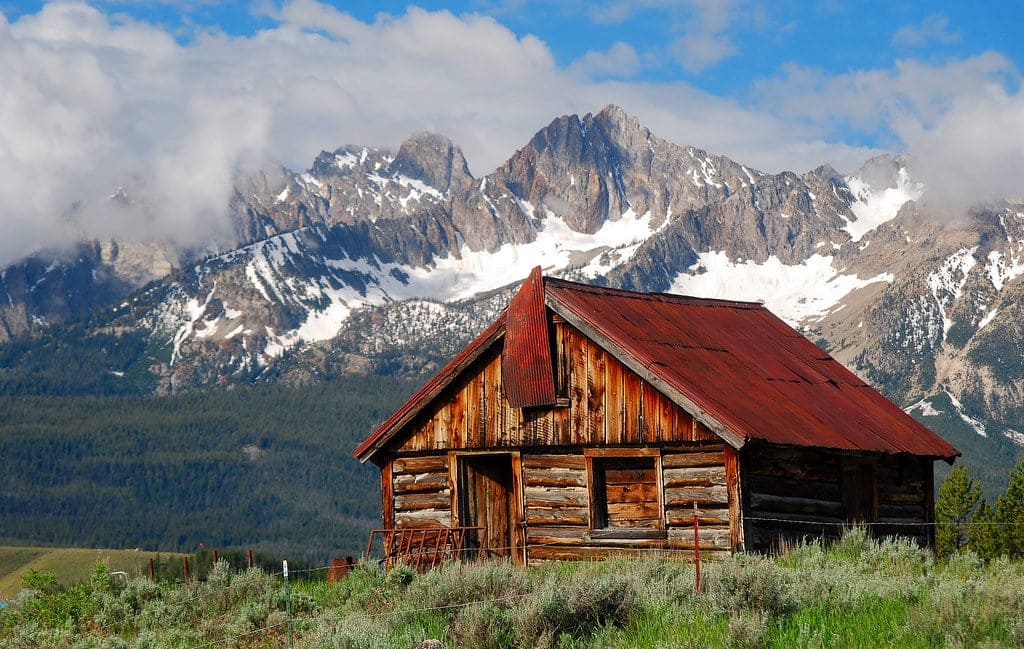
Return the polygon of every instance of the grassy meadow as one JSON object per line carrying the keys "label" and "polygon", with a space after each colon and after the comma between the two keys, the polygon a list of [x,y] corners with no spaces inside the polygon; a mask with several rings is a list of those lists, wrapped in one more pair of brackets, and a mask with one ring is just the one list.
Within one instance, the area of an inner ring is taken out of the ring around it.
{"label": "grassy meadow", "polygon": [[22,590],[22,577],[31,570],[53,573],[58,583],[66,586],[88,580],[97,563],[104,563],[111,572],[125,572],[130,579],[148,574],[148,559],[153,558],[159,561],[174,559],[180,560],[180,555],[169,553],[157,553],[125,550],[35,547],[0,546],[0,599],[9,599]]}
{"label": "grassy meadow", "polygon": [[111,579],[104,565],[96,566],[87,580],[69,588],[50,583],[39,573],[29,573],[34,590],[22,590],[0,614],[0,647],[25,648],[287,647],[290,623],[295,648],[414,648],[431,639],[425,647],[467,648],[540,647],[544,648],[799,647],[1018,647],[1024,645],[1024,564],[1003,559],[985,563],[972,554],[960,554],[945,562],[905,541],[875,541],[856,529],[831,548],[812,543],[796,546],[775,557],[741,555],[705,566],[705,593],[696,592],[692,563],[663,557],[559,563],[525,569],[505,563],[450,565],[419,575],[401,565],[388,571],[367,563],[336,584],[313,580],[284,583],[282,577],[255,569],[237,572],[221,561],[205,582],[173,583]]}

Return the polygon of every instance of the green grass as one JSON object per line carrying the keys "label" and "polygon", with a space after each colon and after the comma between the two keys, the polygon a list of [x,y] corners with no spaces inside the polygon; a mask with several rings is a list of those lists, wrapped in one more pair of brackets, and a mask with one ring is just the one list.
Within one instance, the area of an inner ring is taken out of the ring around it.
{"label": "green grass", "polygon": [[[299,582],[290,585],[295,648],[414,648],[427,639],[440,640],[446,649],[499,649],[525,647],[564,649],[704,647],[712,648],[869,647],[1024,647],[1024,565],[1004,559],[985,563],[972,555],[956,556],[946,564],[906,541],[874,541],[856,529],[831,547],[812,542],[789,549],[782,557],[740,556],[705,565],[706,593],[696,593],[692,563],[662,558],[550,564],[526,569],[505,563],[448,565],[419,576],[401,565],[389,571],[372,564],[361,565],[339,583]],[[287,592],[280,576],[253,570],[238,573],[222,562],[203,583],[155,585],[142,578],[124,584],[100,570],[75,587],[20,594],[0,615],[0,646],[16,649],[32,647],[180,647],[229,646],[244,649],[287,647]]]}
{"label": "green grass", "polygon": [[146,574],[149,558],[158,556],[165,559],[180,556],[168,553],[159,554],[126,550],[107,550],[95,549],[0,546],[0,599],[10,599],[21,589],[21,577],[29,570],[54,572],[59,583],[66,585],[86,581],[97,563],[105,563],[111,571],[125,571],[131,578]]}

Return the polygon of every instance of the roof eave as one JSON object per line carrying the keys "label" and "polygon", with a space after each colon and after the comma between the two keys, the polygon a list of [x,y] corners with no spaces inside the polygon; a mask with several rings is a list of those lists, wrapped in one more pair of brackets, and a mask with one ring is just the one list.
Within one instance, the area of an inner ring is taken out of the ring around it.
{"label": "roof eave", "polygon": [[458,377],[470,365],[489,349],[493,343],[503,336],[505,331],[504,316],[501,316],[478,336],[466,349],[463,354],[457,356],[439,371],[427,383],[353,451],[353,456],[362,463],[369,461],[406,425]]}

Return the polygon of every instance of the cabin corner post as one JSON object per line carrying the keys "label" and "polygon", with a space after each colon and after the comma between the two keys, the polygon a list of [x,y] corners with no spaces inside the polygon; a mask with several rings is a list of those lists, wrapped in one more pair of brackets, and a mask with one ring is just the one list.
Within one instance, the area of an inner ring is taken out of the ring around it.
{"label": "cabin corner post", "polygon": [[515,545],[519,546],[514,549],[513,555],[516,560],[524,566],[528,565],[529,555],[526,539],[525,501],[523,478],[522,459],[520,451],[514,451],[511,455],[513,495],[512,499],[513,507],[513,532]]}
{"label": "cabin corner post", "polygon": [[726,443],[724,450],[725,469],[728,494],[728,504],[731,552],[735,553],[744,550],[744,518],[743,514],[744,508],[741,500],[742,488],[739,455],[736,449]]}
{"label": "cabin corner post", "polygon": [[386,463],[381,469],[382,512],[382,518],[385,529],[394,529],[395,525],[395,517],[393,483],[393,460]]}
{"label": "cabin corner post", "polygon": [[925,468],[925,487],[924,491],[925,517],[924,525],[925,531],[925,538],[927,547],[934,549],[935,545],[936,520],[935,515],[935,495],[934,472],[934,460],[924,460]]}

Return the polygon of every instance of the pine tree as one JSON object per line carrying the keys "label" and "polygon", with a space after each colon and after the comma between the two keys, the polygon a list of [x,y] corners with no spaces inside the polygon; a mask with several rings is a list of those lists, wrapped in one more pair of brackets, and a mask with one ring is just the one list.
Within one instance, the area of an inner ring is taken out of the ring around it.
{"label": "pine tree", "polygon": [[1000,552],[1014,559],[1024,558],[1024,459],[1015,468],[1010,477],[1006,492],[997,499],[994,517],[1000,542]]}
{"label": "pine tree", "polygon": [[995,518],[995,509],[983,499],[972,516],[967,526],[967,532],[969,539],[969,548],[985,559],[992,559],[1003,554],[1001,536]]}
{"label": "pine tree", "polygon": [[981,493],[981,485],[975,481],[965,464],[953,468],[939,489],[935,507],[936,531],[935,538],[936,552],[939,556],[946,557],[966,547],[969,543],[968,525],[977,507]]}

